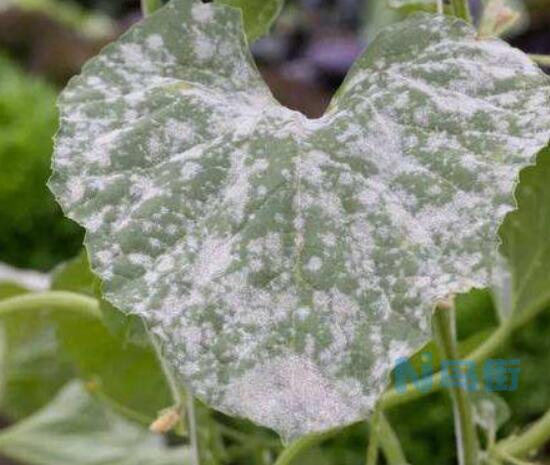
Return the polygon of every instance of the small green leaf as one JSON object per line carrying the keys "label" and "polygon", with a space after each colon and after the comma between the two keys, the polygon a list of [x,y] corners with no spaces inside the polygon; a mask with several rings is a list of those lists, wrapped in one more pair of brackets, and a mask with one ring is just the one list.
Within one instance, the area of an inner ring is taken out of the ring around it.
{"label": "small green leaf", "polygon": [[[171,405],[173,401],[162,370],[150,342],[146,345],[144,336],[140,340],[141,346],[134,345],[127,336],[129,321],[118,321],[117,332],[113,333],[100,321],[84,319],[79,315],[70,315],[65,312],[51,315],[57,325],[57,334],[61,347],[65,353],[77,366],[82,379],[93,382],[103,395],[120,404],[152,420],[157,416],[158,411]],[[52,289],[85,293],[98,296],[99,280],[90,270],[85,252],[56,270],[53,279]],[[109,312],[119,312],[113,308],[105,308]]]}
{"label": "small green leaf", "polygon": [[142,316],[162,344],[165,356],[197,396],[224,412],[246,417],[277,430],[287,439],[365,419],[384,387],[396,359],[409,355],[429,339],[429,320],[434,302],[451,294],[489,285],[496,265],[497,229],[514,204],[513,189],[519,171],[530,163],[550,138],[550,81],[523,53],[496,39],[479,40],[473,28],[454,18],[421,14],[383,30],[355,65],[324,117],[313,121],[276,103],[255,67],[242,33],[240,13],[230,7],[176,0],[134,28],[85,66],[83,74],[72,81],[60,99],[62,125],[58,136],[51,187],[68,215],[87,228],[87,246],[94,270],[103,281],[106,299],[122,311]]}
{"label": "small green leaf", "polygon": [[[0,319],[0,412],[14,421],[28,416],[48,403],[62,386],[74,375],[72,367],[60,351],[55,333],[55,328],[47,311],[45,310],[27,315],[22,313],[3,315]],[[0,281],[0,300],[30,292],[19,284]],[[29,274],[15,276],[19,281],[28,284]]]}
{"label": "small green leaf", "polygon": [[256,39],[268,33],[271,26],[280,13],[284,4],[284,0],[214,0],[218,3],[241,9],[243,17],[244,28],[248,41],[251,43]]}
{"label": "small green leaf", "polygon": [[29,418],[2,432],[0,436],[0,452],[4,455],[30,465],[184,465],[190,462],[188,449],[184,447],[171,448],[164,445],[162,437],[154,435],[146,429],[122,419],[88,394],[81,383],[73,382],[65,387],[50,404]]}

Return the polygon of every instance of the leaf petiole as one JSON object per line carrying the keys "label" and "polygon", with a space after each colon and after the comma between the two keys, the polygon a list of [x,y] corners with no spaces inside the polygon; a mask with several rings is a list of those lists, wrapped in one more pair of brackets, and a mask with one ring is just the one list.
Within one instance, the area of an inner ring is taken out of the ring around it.
{"label": "leaf petiole", "polygon": [[[474,418],[472,405],[467,390],[467,386],[456,385],[452,384],[449,388],[453,404],[455,424],[455,431],[459,461],[459,465],[477,465],[479,462],[479,445]],[[455,309],[453,301],[440,303],[434,313],[433,320],[434,338],[439,349],[442,359],[453,361],[458,361],[459,357],[456,336]]]}
{"label": "leaf petiole", "polygon": [[28,311],[43,310],[49,308],[79,313],[84,316],[96,319],[102,319],[102,315],[100,308],[99,301],[95,298],[76,293],[63,291],[49,291],[37,293],[27,294],[13,297],[0,301],[0,316],[7,315],[21,311]]}

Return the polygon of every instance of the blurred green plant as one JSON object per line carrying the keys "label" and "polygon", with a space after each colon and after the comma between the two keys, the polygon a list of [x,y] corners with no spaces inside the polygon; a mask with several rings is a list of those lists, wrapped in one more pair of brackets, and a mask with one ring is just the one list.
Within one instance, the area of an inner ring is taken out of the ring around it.
{"label": "blurred green plant", "polygon": [[35,11],[40,12],[63,24],[68,27],[73,28],[89,38],[101,38],[114,34],[116,30],[115,22],[106,14],[95,11],[90,11],[71,1],[47,0],[0,0],[0,11],[9,8],[14,7],[29,11]]}
{"label": "blurred green plant", "polygon": [[50,161],[52,150],[52,138],[57,128],[57,113],[55,105],[56,90],[37,78],[27,76],[5,57],[0,57],[0,261],[20,267],[46,270],[63,260],[76,254],[82,242],[82,233],[79,227],[65,218],[45,185],[50,172]]}

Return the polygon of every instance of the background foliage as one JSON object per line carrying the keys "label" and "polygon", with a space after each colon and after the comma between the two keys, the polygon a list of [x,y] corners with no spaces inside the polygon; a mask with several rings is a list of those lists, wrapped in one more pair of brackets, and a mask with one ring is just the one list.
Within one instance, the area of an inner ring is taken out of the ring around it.
{"label": "background foliage", "polygon": [[0,255],[0,260],[20,267],[46,270],[63,260],[72,256],[79,250],[83,235],[76,225],[64,217],[44,183],[48,180],[53,137],[57,127],[56,90],[41,79],[27,75],[6,57],[0,56]]}

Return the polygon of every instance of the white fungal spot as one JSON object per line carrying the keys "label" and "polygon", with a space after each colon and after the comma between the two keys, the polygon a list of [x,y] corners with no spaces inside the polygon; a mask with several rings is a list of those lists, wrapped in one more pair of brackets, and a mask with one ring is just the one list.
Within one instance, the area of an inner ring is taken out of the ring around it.
{"label": "white fungal spot", "polygon": [[323,264],[323,263],[322,259],[316,256],[310,258],[306,266],[307,271],[316,272],[320,270]]}

